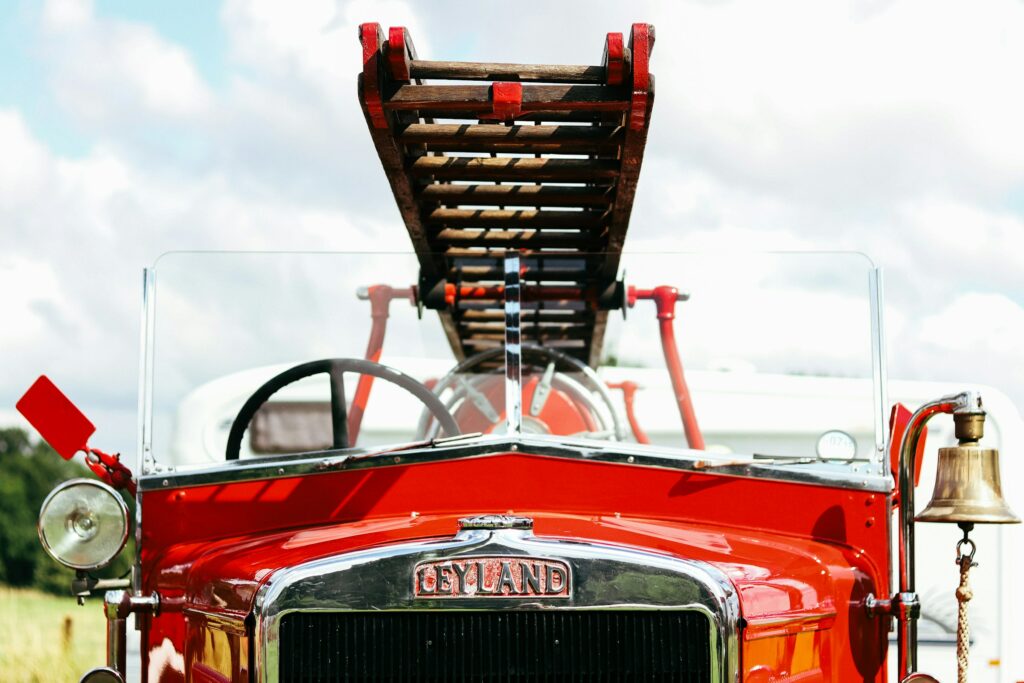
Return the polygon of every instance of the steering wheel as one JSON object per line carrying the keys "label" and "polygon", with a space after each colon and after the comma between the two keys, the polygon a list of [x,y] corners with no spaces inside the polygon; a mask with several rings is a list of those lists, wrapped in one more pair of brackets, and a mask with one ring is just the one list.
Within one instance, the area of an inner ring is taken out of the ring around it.
{"label": "steering wheel", "polygon": [[[601,431],[616,440],[625,441],[625,426],[606,385],[592,368],[572,356],[552,348],[533,344],[522,344],[523,367],[530,365],[547,369],[529,405],[523,405],[525,422],[539,414],[552,388],[560,389],[593,414],[601,423]],[[439,397],[446,392],[451,392],[443,402],[448,412],[457,411],[460,405],[467,401],[492,421],[497,420],[500,411],[467,375],[477,372],[478,366],[503,358],[505,350],[499,346],[471,356],[457,365],[433,386],[433,393]],[[443,424],[432,421],[430,413],[423,411],[417,433],[424,438],[433,438]],[[565,373],[579,374],[579,382]],[[604,410],[597,408],[602,403]]]}
{"label": "steering wheel", "polygon": [[302,379],[321,374],[329,374],[331,395],[332,448],[348,448],[347,412],[343,376],[347,372],[370,375],[397,385],[415,396],[438,422],[449,437],[461,434],[456,421],[440,400],[422,383],[396,369],[368,360],[348,358],[337,358],[312,361],[297,365],[275,376],[258,388],[244,404],[233,422],[227,442],[226,453],[227,460],[235,460],[239,458],[242,437],[256,413],[273,395],[285,387]]}

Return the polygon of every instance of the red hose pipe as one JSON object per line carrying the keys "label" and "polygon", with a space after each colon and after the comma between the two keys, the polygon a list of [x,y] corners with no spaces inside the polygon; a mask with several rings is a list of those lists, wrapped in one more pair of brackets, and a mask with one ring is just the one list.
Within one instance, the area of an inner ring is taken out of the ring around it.
{"label": "red hose pipe", "polygon": [[662,345],[666,364],[671,379],[687,442],[691,449],[705,450],[705,443],[699,427],[675,338],[674,325],[676,302],[688,300],[688,295],[679,292],[677,288],[669,286],[659,286],[652,289],[638,289],[630,286],[627,291],[627,305],[632,308],[638,300],[654,300],[656,307]]}

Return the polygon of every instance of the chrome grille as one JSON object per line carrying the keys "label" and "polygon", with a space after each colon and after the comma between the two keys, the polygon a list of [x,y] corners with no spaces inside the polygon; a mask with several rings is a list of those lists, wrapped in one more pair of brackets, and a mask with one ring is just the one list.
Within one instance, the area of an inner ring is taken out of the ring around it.
{"label": "chrome grille", "polygon": [[291,612],[283,617],[280,628],[280,681],[310,683],[375,680],[488,681],[623,681],[678,681],[688,683],[706,683],[712,680],[710,617],[700,611],[639,610],[530,611]]}

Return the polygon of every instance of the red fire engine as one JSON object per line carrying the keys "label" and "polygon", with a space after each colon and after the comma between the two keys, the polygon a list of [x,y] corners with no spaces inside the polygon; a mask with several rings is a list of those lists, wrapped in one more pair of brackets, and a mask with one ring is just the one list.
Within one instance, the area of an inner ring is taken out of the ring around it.
{"label": "red fire engine", "polygon": [[[169,254],[146,272],[141,378],[139,462],[134,474],[116,457],[88,446],[93,426],[43,377],[18,406],[65,458],[82,451],[103,482],[76,480],[56,488],[41,510],[40,539],[58,561],[77,570],[76,594],[107,593],[108,666],[87,673],[82,681],[125,681],[130,617],[140,633],[143,681],[550,680],[885,682],[894,666],[901,681],[935,680],[916,671],[920,600],[915,590],[914,493],[925,423],[940,412],[953,415],[959,446],[941,450],[935,497],[921,518],[962,524],[964,585],[973,555],[967,533],[975,523],[1017,521],[1001,498],[996,451],[980,447],[985,414],[976,392],[931,401],[915,412],[886,405],[879,271],[859,255],[712,256],[623,251],[654,105],[653,25],[607,35],[601,64],[586,66],[427,61],[419,58],[407,30],[363,24],[359,104],[414,249],[412,254]],[[137,560],[130,583],[92,577],[126,545],[129,511],[115,488],[132,492]],[[754,359],[776,378],[736,368],[684,375],[680,342],[688,360],[710,368],[715,358]],[[654,372],[635,367],[663,353],[668,378],[661,394],[637,380]],[[805,443],[781,427],[781,415],[797,415],[822,437]],[[759,418],[761,441],[729,433],[729,423]],[[668,409],[678,421],[675,434],[644,430]],[[813,385],[834,392],[827,400],[798,375],[841,374]],[[898,661],[887,662],[889,633],[898,634]],[[686,332],[676,339],[677,315],[686,319]],[[344,375],[359,376],[351,396]]]}

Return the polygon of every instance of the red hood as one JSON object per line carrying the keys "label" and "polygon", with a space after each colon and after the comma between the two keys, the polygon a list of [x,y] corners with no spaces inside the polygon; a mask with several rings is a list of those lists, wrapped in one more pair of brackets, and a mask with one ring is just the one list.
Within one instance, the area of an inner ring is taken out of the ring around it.
{"label": "red hood", "polygon": [[[750,629],[779,629],[790,623],[822,622],[818,627],[830,625],[839,607],[849,603],[854,585],[868,580],[870,569],[849,549],[822,542],[749,531],[616,516],[587,517],[519,512],[535,519],[535,534],[540,537],[602,543],[662,553],[677,558],[709,562],[729,577],[738,592],[742,614]],[[158,562],[161,567],[156,581],[162,593],[183,595],[184,606],[243,617],[251,611],[257,590],[277,570],[308,561],[382,545],[453,536],[458,525],[456,516],[402,516],[291,531],[253,538],[242,537],[201,544],[185,544],[174,547]]]}
{"label": "red hood", "polygon": [[[507,511],[534,518],[536,537],[614,545],[710,563],[732,581],[740,602],[744,671],[750,681],[801,670],[814,680],[884,680],[885,622],[867,617],[862,604],[866,594],[889,595],[887,515],[892,498],[874,492],[775,480],[516,453],[499,454],[408,464],[396,455],[391,466],[328,472],[323,475],[177,487],[165,484],[145,492],[142,565],[145,590],[159,591],[162,609],[146,635],[151,650],[172,644],[183,654],[187,619],[198,649],[203,644],[204,621],[224,617],[237,637],[245,637],[257,592],[276,571],[319,559],[391,544],[454,537],[460,517]],[[768,669],[756,662],[776,662]]]}

